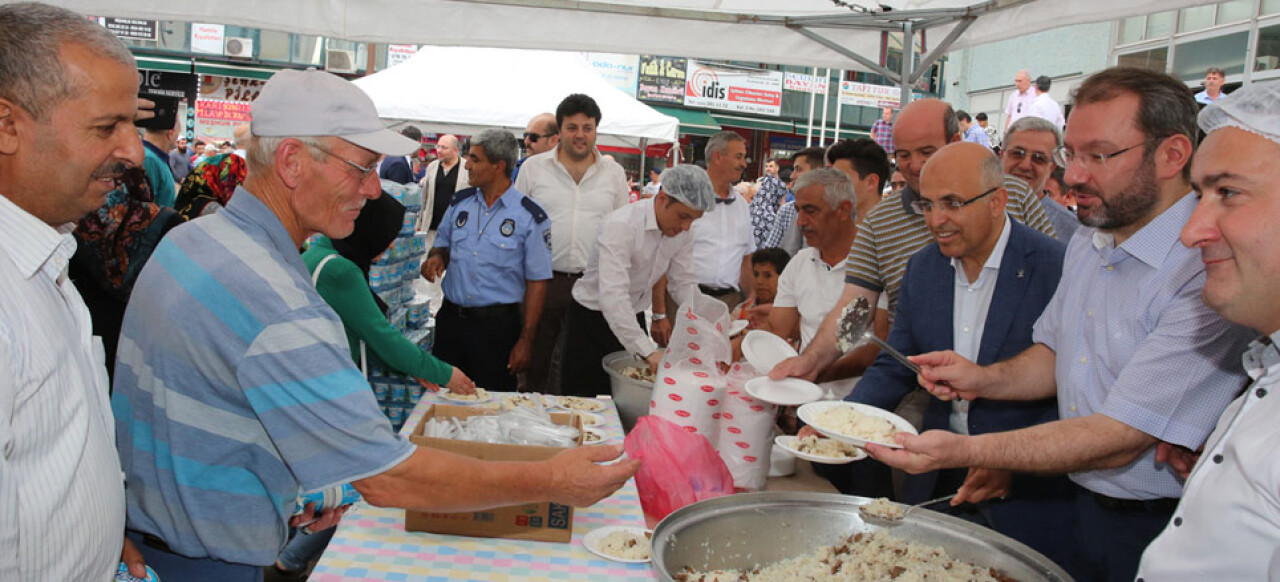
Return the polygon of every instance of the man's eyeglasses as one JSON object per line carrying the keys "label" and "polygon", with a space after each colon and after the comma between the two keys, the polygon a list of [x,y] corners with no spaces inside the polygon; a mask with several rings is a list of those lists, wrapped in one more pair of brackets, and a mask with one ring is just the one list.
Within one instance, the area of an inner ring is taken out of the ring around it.
{"label": "man's eyeglasses", "polygon": [[1054,160],[1057,165],[1065,169],[1073,163],[1078,162],[1087,169],[1092,168],[1105,168],[1107,160],[1118,156],[1146,144],[1148,140],[1110,153],[1077,153],[1064,146],[1058,147],[1054,152]]}
{"label": "man's eyeglasses", "polygon": [[539,139],[552,137],[557,134],[552,133],[546,134],[540,134],[529,132],[525,132],[522,137],[530,143],[537,143]]}
{"label": "man's eyeglasses", "polygon": [[990,189],[975,197],[968,200],[962,200],[951,198],[941,200],[936,203],[926,199],[918,199],[910,203],[912,207],[918,214],[926,214],[932,212],[936,208],[946,211],[951,212],[957,211],[989,195],[1002,187],[998,186]]}
{"label": "man's eyeglasses", "polygon": [[1033,164],[1039,166],[1047,166],[1054,162],[1052,154],[1047,154],[1037,151],[1030,151],[1021,147],[1005,150],[1006,155],[1010,156],[1010,158],[1017,162],[1021,162],[1029,156]]}
{"label": "man's eyeglasses", "polygon": [[320,151],[325,154],[337,159],[345,163],[359,172],[358,179],[362,181],[366,179],[371,175],[375,174],[377,170],[376,164],[372,166],[364,166],[338,155],[327,149],[319,145],[308,144],[308,146]]}

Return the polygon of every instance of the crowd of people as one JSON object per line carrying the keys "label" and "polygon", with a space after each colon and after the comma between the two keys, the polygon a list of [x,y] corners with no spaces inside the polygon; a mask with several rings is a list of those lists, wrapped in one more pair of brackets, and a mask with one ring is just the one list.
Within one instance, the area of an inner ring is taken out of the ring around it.
{"label": "crowd of people", "polygon": [[[1280,251],[1266,225],[1279,217],[1280,85],[1251,84],[1226,97],[1208,84],[1205,110],[1183,82],[1161,73],[1118,66],[1090,75],[1073,93],[1070,118],[1052,117],[1048,80],[1019,73],[1004,134],[935,98],[884,111],[871,134],[767,162],[759,181],[743,181],[750,145],[738,132],[719,132],[705,146],[705,167],[682,163],[657,172],[636,200],[624,169],[595,147],[602,111],[588,95],[575,94],[528,122],[521,146],[507,130],[438,138],[435,160],[424,160],[420,130],[387,131],[361,89],[324,71],[282,71],[267,81],[235,143],[190,150],[175,130],[134,129],[153,113],[137,96],[137,68],[127,48],[107,30],[69,10],[31,2],[0,5],[0,377],[0,579],[108,580],[122,560],[137,577],[146,563],[165,580],[261,580],[264,566],[296,572],[322,547],[343,510],[293,512],[298,493],[349,483],[372,505],[456,512],[542,500],[587,507],[615,492],[639,467],[613,446],[579,447],[537,463],[494,463],[415,446],[392,431],[366,380],[370,356],[427,384],[466,393],[477,387],[595,396],[610,389],[599,360],[624,349],[658,368],[676,311],[702,294],[723,302],[753,326],[795,342],[801,354],[760,373],[820,382],[835,397],[900,412],[924,431],[896,436],[901,449],[867,445],[873,460],[822,471],[843,492],[914,503],[956,492],[951,512],[1027,543],[1082,580],[1260,579],[1280,576],[1280,518],[1268,392],[1280,372]],[[380,180],[421,184],[424,204],[414,221],[431,248],[420,273],[439,296],[435,353],[423,352],[393,329],[369,283],[370,266],[404,224],[406,208],[382,192]],[[841,352],[835,322],[846,305],[860,299],[876,306],[875,332],[921,367],[917,375],[872,346]]]}

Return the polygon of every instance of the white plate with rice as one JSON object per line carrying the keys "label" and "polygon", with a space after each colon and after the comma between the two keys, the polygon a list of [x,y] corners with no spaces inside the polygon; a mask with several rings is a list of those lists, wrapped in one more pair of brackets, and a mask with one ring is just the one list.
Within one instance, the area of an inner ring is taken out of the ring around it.
{"label": "white plate with rice", "polygon": [[484,388],[476,388],[474,393],[469,395],[458,394],[448,390],[444,390],[436,394],[442,399],[462,404],[473,404],[487,402],[493,398]]}
{"label": "white plate with rice", "polygon": [[611,440],[609,436],[603,431],[597,428],[587,426],[582,429],[583,435],[583,445],[594,445],[605,444]]}
{"label": "white plate with rice", "polygon": [[596,399],[573,396],[560,396],[556,398],[557,404],[553,405],[566,410],[594,412],[604,411],[605,404]]}
{"label": "white plate with rice", "polygon": [[919,433],[914,426],[898,415],[869,405],[840,401],[820,401],[803,405],[797,410],[798,418],[825,436],[862,448],[869,442],[892,448],[903,448],[893,440],[894,433],[903,432],[915,435]]}
{"label": "white plate with rice", "polygon": [[590,531],[584,536],[583,545],[588,551],[608,560],[626,563],[645,563],[650,561],[651,553],[651,532],[641,527],[623,526],[605,526]]}
{"label": "white plate with rice", "polygon": [[820,464],[846,464],[867,458],[866,452],[847,443],[833,439],[815,438],[816,442],[811,444],[795,436],[778,435],[774,442],[792,456]]}

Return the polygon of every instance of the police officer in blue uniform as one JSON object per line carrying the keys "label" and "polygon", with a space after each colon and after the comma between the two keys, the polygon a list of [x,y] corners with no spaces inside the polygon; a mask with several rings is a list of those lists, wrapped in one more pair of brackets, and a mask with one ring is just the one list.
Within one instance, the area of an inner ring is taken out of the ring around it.
{"label": "police officer in blue uniform", "polygon": [[491,390],[515,391],[517,373],[523,370],[529,361],[534,334],[543,307],[548,279],[552,278],[550,222],[542,207],[512,187],[511,174],[517,159],[518,147],[514,136],[503,130],[486,130],[473,139],[466,162],[471,187],[456,193],[441,221],[434,246],[421,270],[424,277],[433,282],[443,273],[442,289],[445,297],[437,315],[437,333],[434,352],[438,358],[455,364],[481,387]]}

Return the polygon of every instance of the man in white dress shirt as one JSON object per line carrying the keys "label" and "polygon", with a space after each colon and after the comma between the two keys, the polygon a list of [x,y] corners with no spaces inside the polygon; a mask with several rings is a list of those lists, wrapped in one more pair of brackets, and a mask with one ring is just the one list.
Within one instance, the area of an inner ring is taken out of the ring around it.
{"label": "man in white dress shirt", "polygon": [[[707,172],[716,194],[715,209],[710,215],[693,226],[695,270],[699,279],[699,287],[702,292],[725,303],[730,309],[754,298],[753,276],[750,258],[756,248],[751,225],[748,202],[741,198],[732,186],[735,180],[739,179],[747,164],[747,151],[745,139],[733,131],[722,131],[709,138],[706,148]],[[673,312],[674,305],[667,305],[663,294],[655,293],[654,317]]]}
{"label": "man in white dress shirt", "polygon": [[[1183,496],[1170,522],[1143,554],[1137,580],[1280,580],[1280,512],[1280,458],[1273,449],[1280,438],[1280,394],[1275,392],[1280,373],[1280,243],[1273,226],[1280,217],[1280,170],[1274,162],[1280,155],[1280,86],[1260,83],[1249,85],[1206,108],[1199,116],[1199,125],[1207,134],[1192,163],[1192,181],[1201,200],[1181,232],[1181,243],[1200,250],[1206,278],[1202,292],[1203,301],[1228,320],[1264,333],[1243,355],[1244,367],[1254,382],[1222,414],[1183,490]],[[1189,467],[1186,449],[1161,442],[1159,454],[1186,479]]]}
{"label": "man in white dress shirt", "polygon": [[630,189],[625,172],[619,164],[596,150],[596,132],[602,117],[601,109],[592,98],[584,94],[571,94],[556,107],[555,120],[560,132],[558,145],[552,150],[527,158],[515,182],[515,188],[541,205],[551,219],[551,234],[553,277],[548,286],[543,311],[535,336],[533,353],[527,370],[521,379],[521,390],[541,392],[560,393],[561,388],[552,371],[552,357],[571,298],[572,287],[582,276],[595,245],[600,226],[608,214],[630,203]]}
{"label": "man in white dress shirt", "polygon": [[567,317],[567,353],[574,356],[565,360],[564,374],[566,393],[592,396],[609,391],[609,381],[600,364],[603,356],[623,349],[646,358],[651,369],[655,371],[663,353],[641,326],[644,310],[649,307],[654,284],[665,275],[672,292],[679,301],[688,303],[698,292],[694,268],[691,226],[715,205],[711,183],[705,171],[693,165],[678,165],[663,172],[660,179],[661,189],[655,197],[643,199],[613,212],[602,225],[597,244],[584,276],[573,287],[573,301]]}
{"label": "man in white dress shirt", "polygon": [[[76,245],[70,230],[82,216],[101,207],[125,168],[143,163],[143,147],[133,123],[137,108],[138,73],[129,50],[110,32],[74,12],[41,4],[0,5],[0,580],[110,580],[122,558],[125,505],[101,338],[91,336],[90,313],[66,273]],[[129,543],[127,561],[141,560]],[[142,575],[140,562],[132,571]]]}
{"label": "man in white dress shirt", "polygon": [[1043,75],[1035,79],[1035,90],[1036,96],[1031,104],[1027,115],[1041,118],[1050,122],[1061,131],[1066,125],[1062,107],[1050,94],[1051,78]]}
{"label": "man in white dress shirt", "polygon": [[1028,114],[1031,105],[1037,94],[1031,86],[1032,82],[1028,70],[1021,70],[1015,76],[1015,91],[1011,94],[1006,106],[1004,130],[1008,128],[1013,122]]}

